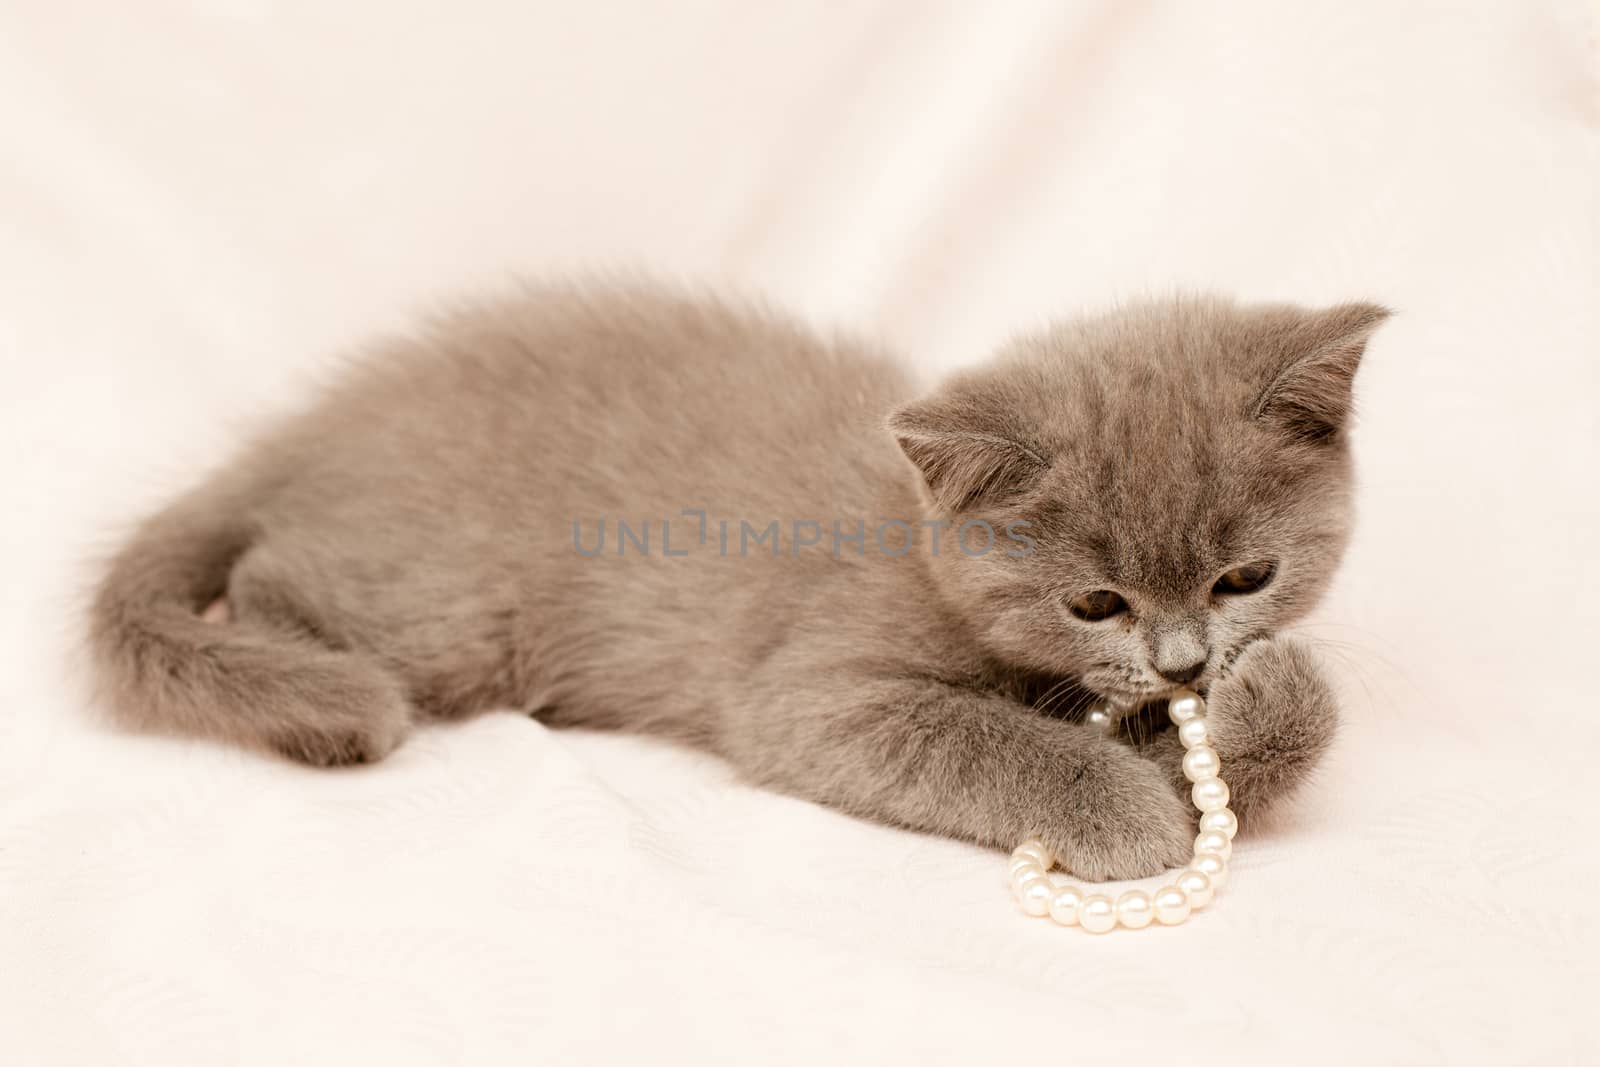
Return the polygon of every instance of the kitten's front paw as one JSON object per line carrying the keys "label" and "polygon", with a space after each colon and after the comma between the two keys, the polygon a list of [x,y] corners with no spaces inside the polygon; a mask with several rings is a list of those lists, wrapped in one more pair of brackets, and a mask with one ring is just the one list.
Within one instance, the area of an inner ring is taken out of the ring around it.
{"label": "kitten's front paw", "polygon": [[1242,818],[1291,793],[1301,784],[1332,743],[1338,724],[1338,706],[1309,645],[1293,638],[1275,637],[1250,644],[1234,663],[1229,674],[1213,686],[1207,700],[1210,743],[1219,753],[1232,798],[1229,804]]}
{"label": "kitten's front paw", "polygon": [[1066,818],[1045,837],[1065,868],[1081,878],[1100,881],[1148,877],[1185,864],[1190,856],[1196,822],[1186,799],[1175,791],[1160,767],[1123,744],[1108,740],[1091,748],[1074,781],[1066,788]]}

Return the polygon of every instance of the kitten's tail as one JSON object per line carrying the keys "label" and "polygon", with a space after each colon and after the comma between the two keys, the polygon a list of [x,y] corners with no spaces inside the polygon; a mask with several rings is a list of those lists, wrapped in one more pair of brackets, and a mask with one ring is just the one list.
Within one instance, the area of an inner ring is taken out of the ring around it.
{"label": "kitten's tail", "polygon": [[231,569],[260,535],[241,494],[223,478],[199,489],[145,522],[108,565],[90,605],[87,643],[101,700],[123,723],[140,728],[215,737],[271,749],[319,765],[378,759],[401,740],[410,722],[410,707],[398,680],[364,655],[323,645],[308,635],[245,620],[213,624],[197,614],[226,592]]}

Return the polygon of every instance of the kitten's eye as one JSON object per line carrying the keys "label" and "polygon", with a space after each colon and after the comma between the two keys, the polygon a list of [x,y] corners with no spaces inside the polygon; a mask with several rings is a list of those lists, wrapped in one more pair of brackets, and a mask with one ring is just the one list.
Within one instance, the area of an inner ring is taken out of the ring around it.
{"label": "kitten's eye", "polygon": [[1100,590],[1078,596],[1069,602],[1069,610],[1077,617],[1086,621],[1100,621],[1118,614],[1126,610],[1128,606],[1125,600],[1115,592],[1107,590]]}
{"label": "kitten's eye", "polygon": [[1275,564],[1268,562],[1261,562],[1238,567],[1223,574],[1215,583],[1212,590],[1214,595],[1222,595],[1252,593],[1264,587],[1272,578],[1275,572]]}

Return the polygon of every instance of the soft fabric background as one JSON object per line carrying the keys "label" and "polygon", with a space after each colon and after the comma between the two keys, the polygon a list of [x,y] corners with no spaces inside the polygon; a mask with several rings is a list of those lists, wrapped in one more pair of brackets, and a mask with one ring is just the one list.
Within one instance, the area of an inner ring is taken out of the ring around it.
{"label": "soft fabric background", "polygon": [[[1595,10],[1582,2],[837,4],[452,4],[9,0],[0,7],[0,847],[0,1046],[8,1063],[187,1063],[974,1062],[1009,1054],[1075,1062],[1593,1063],[1597,1045],[1596,672],[1600,121]],[[817,318],[883,336],[932,374],[981,357],[1012,330],[1135,295],[1198,287],[1304,302],[1373,297],[1396,306],[1361,375],[1362,526],[1335,593],[1306,632],[1324,641],[1349,701],[1343,746],[1304,801],[1240,845],[1230,893],[1188,927],[1095,938],[1022,917],[1008,898],[1000,855],[868,825],[738,784],[720,763],[642,740],[557,733],[509,713],[425,732],[381,767],[326,774],[199,743],[121,737],[96,726],[68,653],[85,564],[124,524],[219,460],[245,423],[296,402],[338,349],[506,274],[619,265],[762,291]]]}

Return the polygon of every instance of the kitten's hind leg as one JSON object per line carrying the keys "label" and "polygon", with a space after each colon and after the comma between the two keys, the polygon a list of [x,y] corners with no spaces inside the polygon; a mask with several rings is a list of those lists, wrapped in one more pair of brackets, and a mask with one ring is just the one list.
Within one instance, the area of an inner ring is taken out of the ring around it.
{"label": "kitten's hind leg", "polygon": [[236,563],[230,574],[222,611],[233,622],[264,627],[308,638],[341,650],[349,644],[331,623],[330,614],[314,595],[320,579],[296,566],[268,543],[252,547]]}
{"label": "kitten's hind leg", "polygon": [[306,579],[285,568],[265,545],[247,551],[230,576],[226,598],[219,614],[227,618],[226,628],[242,633],[271,632],[273,641],[260,647],[262,657],[280,660],[270,674],[274,689],[242,713],[253,718],[248,730],[276,751],[316,766],[371,762],[384,757],[403,740],[413,723],[413,708],[401,680],[388,671],[373,657],[356,649],[302,589]]}

